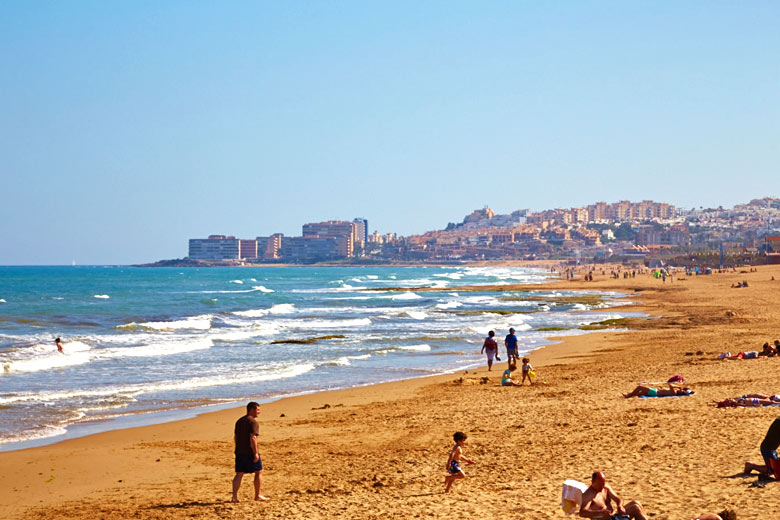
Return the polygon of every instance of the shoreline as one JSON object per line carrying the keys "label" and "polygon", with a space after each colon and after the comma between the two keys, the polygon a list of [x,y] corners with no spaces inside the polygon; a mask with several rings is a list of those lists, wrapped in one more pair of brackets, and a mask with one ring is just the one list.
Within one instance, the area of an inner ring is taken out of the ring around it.
{"label": "shoreline", "polygon": [[[75,423],[65,426],[65,432],[51,436],[0,443],[0,453],[50,446],[66,441],[113,431],[164,424],[191,419],[201,415],[241,406],[242,400],[238,399],[215,403],[196,405],[178,410],[174,408],[144,411],[119,415],[111,418],[90,420]],[[484,359],[473,365],[449,369],[438,373],[368,383],[347,387],[323,389],[290,394],[248,398],[265,404],[291,398],[362,388],[370,386],[452,375],[463,370],[471,370],[484,366]],[[517,290],[537,291],[546,289],[548,284],[552,285],[557,282],[541,282],[532,284],[515,284],[511,290],[504,285],[475,286],[475,289],[457,287],[452,290],[494,291]],[[550,331],[550,335],[545,337],[546,342],[523,354],[523,356],[535,356],[542,350],[561,344],[568,338],[591,334],[598,331],[584,329],[579,332],[563,336],[557,336],[554,331]],[[590,309],[583,312],[603,312],[614,309],[623,312],[634,313],[635,302],[606,308]],[[441,289],[423,288],[392,288],[380,290],[395,291]],[[600,291],[593,289],[578,289],[576,291],[604,293],[615,291]],[[620,298],[630,298],[630,294],[626,293]],[[499,345],[499,354],[503,347]]]}
{"label": "shoreline", "polygon": [[[484,366],[456,379],[446,374],[285,398],[260,406],[260,451],[266,465],[264,493],[273,497],[268,504],[228,504],[232,461],[231,426],[244,410],[234,407],[181,421],[106,432],[39,447],[0,453],[5,470],[0,478],[0,515],[10,518],[91,518],[110,511],[146,518],[237,517],[260,513],[271,518],[307,517],[406,518],[411,510],[424,517],[449,518],[455,510],[480,517],[560,518],[560,485],[567,477],[582,480],[594,469],[605,469],[615,489],[626,499],[640,499],[656,519],[689,518],[704,510],[735,506],[745,518],[759,517],[774,489],[746,491],[749,480],[727,477],[740,471],[742,461],[760,459],[757,447],[776,409],[717,410],[707,405],[713,400],[750,391],[770,392],[780,386],[779,359],[724,362],[713,360],[720,350],[744,351],[780,334],[777,329],[776,288],[769,275],[780,278],[780,266],[760,266],[757,273],[725,273],[662,284],[643,275],[642,279],[553,282],[569,289],[639,291],[630,309],[655,318],[635,322],[631,331],[599,331],[567,337],[548,336],[554,342],[529,354],[543,384],[518,389],[496,386],[504,361],[489,375]],[[451,495],[440,495],[443,462],[455,428],[469,432],[468,456],[479,460]],[[620,394],[642,380],[655,381],[682,372],[698,392],[690,398],[662,400],[621,399]],[[750,279],[750,289],[728,289],[733,280]],[[241,497],[246,500],[250,487],[245,481]]]}

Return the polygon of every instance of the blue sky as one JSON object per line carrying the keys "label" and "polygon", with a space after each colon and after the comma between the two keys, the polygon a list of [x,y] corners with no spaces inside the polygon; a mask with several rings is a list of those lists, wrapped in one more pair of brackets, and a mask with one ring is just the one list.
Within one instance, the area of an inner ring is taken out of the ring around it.
{"label": "blue sky", "polygon": [[732,205],[763,196],[780,196],[780,5],[776,2],[520,2],[447,2],[143,2],[2,2],[0,11],[0,264],[131,263],[186,256],[188,238],[223,233],[247,238],[279,232],[298,236],[303,222],[367,217],[370,230],[411,234],[440,228],[487,204],[499,213],[585,205],[597,201],[654,199],[685,207]]}

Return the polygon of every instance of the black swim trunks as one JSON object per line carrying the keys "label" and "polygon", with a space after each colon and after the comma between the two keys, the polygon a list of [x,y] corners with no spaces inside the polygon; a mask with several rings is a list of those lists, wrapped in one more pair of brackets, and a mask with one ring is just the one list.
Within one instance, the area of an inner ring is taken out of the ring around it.
{"label": "black swim trunks", "polygon": [[235,473],[255,473],[262,470],[262,460],[258,457],[258,462],[254,462],[254,457],[250,454],[235,454]]}

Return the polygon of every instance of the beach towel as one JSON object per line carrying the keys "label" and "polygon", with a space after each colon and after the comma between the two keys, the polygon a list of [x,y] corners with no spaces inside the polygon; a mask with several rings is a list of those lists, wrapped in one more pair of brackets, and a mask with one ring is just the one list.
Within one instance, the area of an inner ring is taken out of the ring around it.
{"label": "beach towel", "polygon": [[694,391],[689,394],[675,395],[668,395],[660,396],[662,395],[650,396],[639,396],[640,399],[654,398],[675,397],[680,397],[693,395]]}
{"label": "beach towel", "polygon": [[567,480],[563,482],[562,495],[562,509],[567,514],[572,514],[577,513],[581,505],[583,493],[586,491],[588,486],[576,480]]}

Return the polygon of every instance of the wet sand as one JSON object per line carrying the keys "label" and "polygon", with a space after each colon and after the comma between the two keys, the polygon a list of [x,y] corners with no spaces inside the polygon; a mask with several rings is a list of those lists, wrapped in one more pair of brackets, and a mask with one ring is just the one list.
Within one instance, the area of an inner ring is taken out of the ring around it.
{"label": "wet sand", "polygon": [[[530,356],[539,378],[535,387],[509,388],[499,386],[502,361],[488,374],[487,369],[291,398],[260,406],[260,450],[265,466],[263,492],[271,501],[253,503],[250,480],[245,479],[238,504],[229,503],[232,474],[232,428],[244,407],[220,411],[177,422],[108,432],[37,448],[0,453],[0,518],[246,518],[252,515],[265,518],[565,518],[560,506],[561,483],[571,478],[587,482],[593,470],[603,470],[616,491],[626,499],[640,500],[653,519],[690,519],[700,512],[732,507],[745,519],[774,517],[780,509],[780,483],[770,482],[764,488],[750,487],[758,478],[740,475],[745,461],[762,462],[757,447],[780,408],[716,409],[711,402],[751,392],[780,393],[780,358],[718,362],[719,352],[758,350],[764,342],[780,338],[780,266],[763,266],[755,273],[725,273],[677,279],[664,283],[647,275],[613,280],[594,272],[595,282],[559,281],[545,287],[627,291],[637,305],[626,310],[646,312],[651,318],[631,321],[627,332],[598,331],[545,347]],[[683,375],[697,394],[690,397],[655,399],[623,399],[621,395],[642,381],[661,382],[674,375]],[[468,478],[455,483],[451,494],[443,494],[444,466],[457,429],[470,435],[464,453],[478,464],[464,466]],[[731,289],[731,283],[748,280],[748,288]]]}

